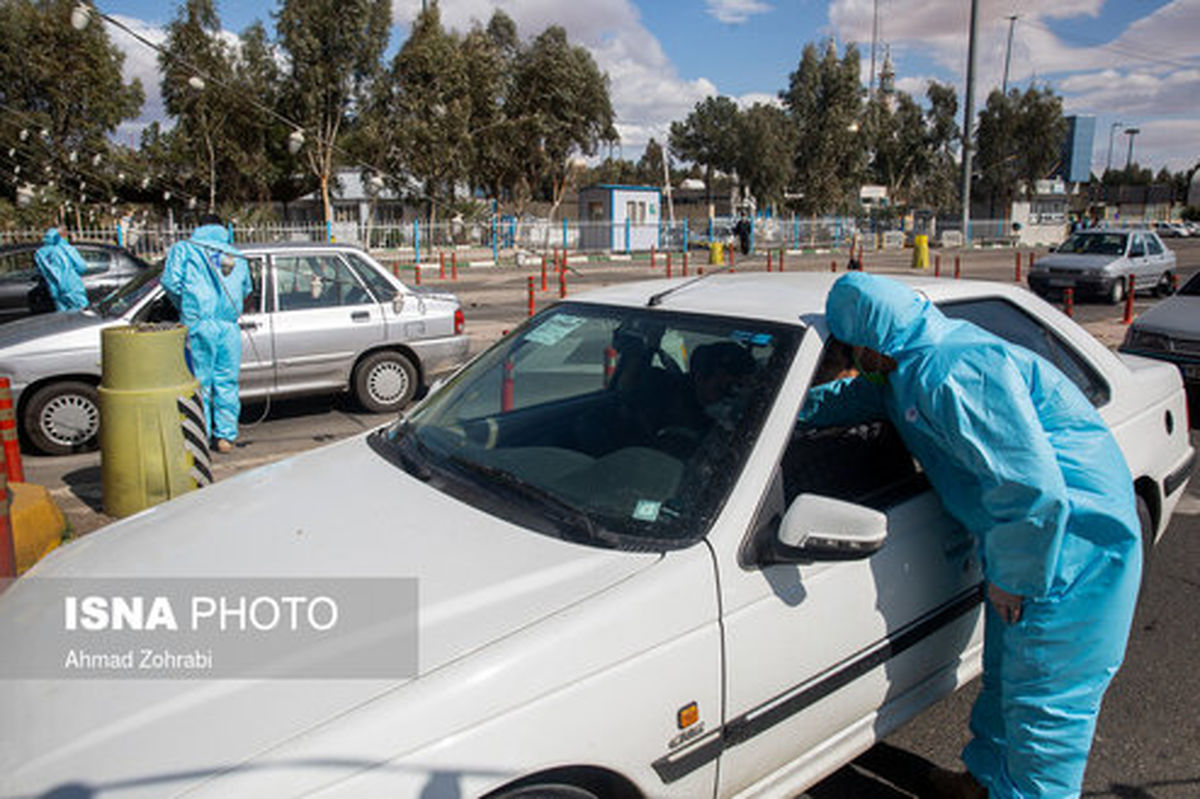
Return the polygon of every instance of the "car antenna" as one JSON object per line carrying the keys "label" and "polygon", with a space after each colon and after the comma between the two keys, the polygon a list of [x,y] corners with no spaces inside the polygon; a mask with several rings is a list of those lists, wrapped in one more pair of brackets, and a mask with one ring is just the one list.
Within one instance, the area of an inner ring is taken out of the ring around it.
{"label": "car antenna", "polygon": [[709,277],[729,271],[735,267],[732,263],[721,268],[695,277],[681,284],[671,287],[653,295],[648,299],[646,307],[655,307],[661,304],[662,300],[674,293],[692,285]]}

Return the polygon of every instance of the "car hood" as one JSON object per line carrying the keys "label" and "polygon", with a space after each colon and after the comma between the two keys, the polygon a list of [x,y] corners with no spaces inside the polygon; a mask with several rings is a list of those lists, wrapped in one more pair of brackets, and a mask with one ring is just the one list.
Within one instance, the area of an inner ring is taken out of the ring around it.
{"label": "car hood", "polygon": [[[661,556],[595,549],[531,532],[434,490],[380,457],[362,436],[231,478],[114,524],[60,548],[0,596],[0,635],[12,642],[32,622],[6,611],[27,581],[50,577],[417,577],[419,589],[419,675],[413,680],[43,680],[0,680],[0,796],[36,794],[69,785],[86,785],[90,796],[170,796],[256,757],[286,740],[317,730],[322,723],[400,690],[415,688],[425,676],[482,648],[613,585],[660,560]],[[61,608],[47,608],[51,624],[61,622]]]}
{"label": "car hood", "polygon": [[80,342],[90,342],[91,347],[99,348],[99,338],[93,333],[98,329],[121,321],[102,317],[90,310],[59,312],[35,315],[12,321],[0,326],[0,356],[34,350],[43,353],[64,347],[74,347]]}
{"label": "car hood", "polygon": [[1134,324],[1139,329],[1162,333],[1177,337],[1200,340],[1200,297],[1175,295],[1156,304],[1147,310],[1139,314]]}
{"label": "car hood", "polygon": [[1096,271],[1123,260],[1123,256],[1058,253],[1053,253],[1037,259],[1036,266],[1042,268],[1048,268],[1087,271]]}

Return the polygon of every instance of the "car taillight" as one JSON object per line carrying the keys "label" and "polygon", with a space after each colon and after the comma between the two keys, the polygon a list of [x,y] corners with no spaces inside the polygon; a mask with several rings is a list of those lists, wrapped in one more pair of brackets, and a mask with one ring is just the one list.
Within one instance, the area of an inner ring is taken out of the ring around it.
{"label": "car taillight", "polygon": [[454,331],[455,335],[463,333],[465,326],[465,316],[461,308],[455,310],[454,315]]}

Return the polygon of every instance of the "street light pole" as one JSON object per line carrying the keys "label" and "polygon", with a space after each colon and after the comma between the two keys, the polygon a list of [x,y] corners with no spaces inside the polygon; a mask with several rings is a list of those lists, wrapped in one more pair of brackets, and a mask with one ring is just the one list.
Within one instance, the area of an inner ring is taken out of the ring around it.
{"label": "street light pole", "polygon": [[1015,23],[1018,17],[1014,15],[1008,18],[1010,23],[1007,40],[1002,87],[1002,94],[1007,96],[1007,85],[1009,72],[1013,34]]}
{"label": "street light pole", "polygon": [[964,244],[970,244],[970,204],[973,142],[972,137],[974,110],[974,77],[976,60],[975,55],[978,24],[978,0],[972,0],[970,15],[967,70],[965,90],[964,117],[962,136],[963,151],[962,156],[962,232]]}
{"label": "street light pole", "polygon": [[1126,128],[1124,132],[1129,136],[1126,168],[1126,173],[1128,174],[1131,167],[1134,141],[1134,137],[1141,132],[1139,128],[1134,127],[1130,128]]}

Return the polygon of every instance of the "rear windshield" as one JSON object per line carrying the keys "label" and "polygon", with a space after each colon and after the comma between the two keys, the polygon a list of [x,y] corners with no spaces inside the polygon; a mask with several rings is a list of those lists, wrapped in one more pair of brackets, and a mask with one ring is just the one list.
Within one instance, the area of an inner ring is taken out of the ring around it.
{"label": "rear windshield", "polygon": [[1127,239],[1126,233],[1079,233],[1074,235],[1058,248],[1058,253],[1100,255],[1124,255]]}

